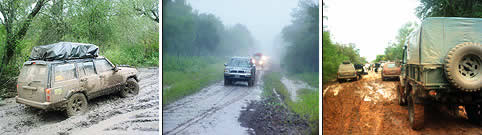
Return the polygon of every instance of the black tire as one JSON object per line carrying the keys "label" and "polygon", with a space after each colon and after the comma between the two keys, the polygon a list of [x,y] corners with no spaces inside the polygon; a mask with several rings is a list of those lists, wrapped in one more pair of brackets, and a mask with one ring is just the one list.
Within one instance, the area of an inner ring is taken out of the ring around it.
{"label": "black tire", "polygon": [[129,78],[126,82],[124,89],[123,88],[120,92],[120,96],[124,98],[128,97],[132,97],[138,95],[139,91],[139,85],[138,85],[136,80],[132,78]]}
{"label": "black tire", "polygon": [[445,60],[445,70],[448,81],[455,87],[464,91],[469,92],[473,92],[480,91],[482,85],[482,81],[479,79],[482,78],[482,46],[478,43],[469,42],[465,42],[458,45],[454,48],[449,51],[446,59]]}
{"label": "black tire", "polygon": [[339,84],[340,83],[343,83],[343,80],[342,79],[338,79]]}
{"label": "black tire", "polygon": [[88,104],[87,99],[84,94],[80,93],[75,93],[75,94],[71,96],[67,102],[67,104],[65,109],[66,115],[69,117],[84,114],[87,110]]}
{"label": "black tire", "polygon": [[404,88],[399,84],[397,84],[397,90],[398,102],[400,106],[406,106],[407,104],[407,99],[405,95],[401,93],[404,93],[403,89],[404,91]]}
{"label": "black tire", "polygon": [[248,81],[248,87],[251,87],[253,84],[251,79],[249,80]]}
{"label": "black tire", "polygon": [[224,79],[224,85],[227,86],[231,83],[230,82],[228,79]]}
{"label": "black tire", "polygon": [[424,113],[425,113],[424,109],[424,105],[422,104],[416,104],[414,100],[416,98],[412,95],[408,96],[408,105],[409,121],[410,125],[413,130],[418,130],[423,128],[424,124]]}
{"label": "black tire", "polygon": [[470,121],[475,124],[482,125],[482,104],[475,104],[471,105],[466,105],[465,108],[467,115],[467,116],[469,120]]}

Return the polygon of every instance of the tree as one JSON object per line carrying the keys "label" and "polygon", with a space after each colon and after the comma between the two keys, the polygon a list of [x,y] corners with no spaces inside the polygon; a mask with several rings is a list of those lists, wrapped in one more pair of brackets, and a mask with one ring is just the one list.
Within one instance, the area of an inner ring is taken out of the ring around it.
{"label": "tree", "polygon": [[417,16],[421,19],[424,19],[428,17],[465,17],[482,18],[482,1],[478,0],[420,0],[421,4],[416,8],[416,12]]}
{"label": "tree", "polygon": [[[133,6],[134,10],[136,10],[140,15],[145,16],[158,23],[159,23],[159,18],[158,11],[159,13],[158,4],[159,0],[136,0],[132,1],[134,2]],[[171,0],[163,0],[163,2],[166,1],[166,2]]]}
{"label": "tree", "polygon": [[388,60],[393,61],[400,60],[402,59],[403,47],[406,43],[410,34],[418,27],[418,24],[414,22],[409,22],[405,24],[399,29],[398,34],[396,37],[396,42],[392,43],[388,43],[391,44],[386,48],[385,49],[385,55],[384,60]]}
{"label": "tree", "polygon": [[30,8],[33,3],[27,2],[22,3],[21,1],[9,0],[2,0],[0,3],[0,13],[2,14],[2,18],[0,21],[4,26],[6,30],[6,41],[5,52],[3,53],[2,62],[0,66],[0,76],[8,65],[10,61],[13,56],[18,43],[23,39],[26,34],[33,19],[37,15],[48,0],[37,0],[34,7]]}

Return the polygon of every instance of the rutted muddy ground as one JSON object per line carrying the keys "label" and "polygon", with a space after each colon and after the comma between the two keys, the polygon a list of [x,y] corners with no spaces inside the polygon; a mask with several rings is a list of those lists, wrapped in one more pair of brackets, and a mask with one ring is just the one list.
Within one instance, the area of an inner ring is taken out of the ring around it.
{"label": "rutted muddy ground", "polygon": [[425,128],[419,131],[414,131],[409,126],[407,106],[399,106],[395,89],[397,80],[386,81],[382,81],[379,74],[370,71],[369,75],[365,75],[362,80],[339,83],[328,84],[323,86],[323,95],[322,99],[323,113],[323,133],[330,134],[482,134],[482,127],[469,123],[461,113],[452,113],[440,105],[425,106],[431,109],[426,109],[425,116]]}
{"label": "rutted muddy ground", "polygon": [[163,108],[162,121],[163,134],[228,134],[232,135],[241,134],[248,134],[253,132],[253,130],[242,126],[238,119],[242,110],[246,107],[249,102],[253,100],[259,100],[260,98],[263,86],[263,81],[260,79],[263,74],[262,70],[257,73],[256,85],[252,87],[248,87],[246,82],[237,82],[233,85],[229,86],[224,86],[224,82],[222,81],[216,83],[204,88],[195,94],[185,97]]}
{"label": "rutted muddy ground", "polygon": [[140,80],[139,85],[140,88],[139,95],[129,98],[121,98],[115,94],[99,97],[89,101],[88,112],[83,115],[66,118],[62,112],[58,111],[45,111],[36,109],[15,103],[15,98],[6,99],[4,104],[0,106],[0,134],[12,135],[15,134],[116,134],[159,134],[159,70],[156,68],[144,68],[139,70],[138,76]]}

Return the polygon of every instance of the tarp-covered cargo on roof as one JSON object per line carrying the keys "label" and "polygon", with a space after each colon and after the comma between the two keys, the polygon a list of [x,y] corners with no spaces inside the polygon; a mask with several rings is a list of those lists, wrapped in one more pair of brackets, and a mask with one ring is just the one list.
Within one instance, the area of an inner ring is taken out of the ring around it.
{"label": "tarp-covered cargo on roof", "polygon": [[446,57],[449,51],[457,45],[466,42],[482,43],[482,18],[472,18],[450,17],[431,17],[422,21],[421,27],[415,31],[409,36],[408,45],[408,53],[407,60],[408,64],[440,64],[444,63]]}
{"label": "tarp-covered cargo on roof", "polygon": [[80,43],[64,42],[60,42],[58,43],[51,44],[49,45],[37,46],[33,48],[30,56],[30,60],[67,60],[72,59],[91,58],[98,57],[98,52],[99,48],[95,45],[91,44]]}

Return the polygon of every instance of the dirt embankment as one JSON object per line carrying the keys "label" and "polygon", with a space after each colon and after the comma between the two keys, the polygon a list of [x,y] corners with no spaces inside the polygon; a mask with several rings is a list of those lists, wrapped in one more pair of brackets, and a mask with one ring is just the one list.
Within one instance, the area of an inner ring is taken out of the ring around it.
{"label": "dirt embankment", "polygon": [[15,103],[15,98],[10,98],[5,100],[5,104],[0,106],[0,134],[12,135],[21,134],[117,134],[159,134],[159,77],[159,71],[157,68],[139,69],[138,76],[140,80],[139,84],[140,88],[139,95],[129,98],[121,98],[116,95],[110,95],[99,97],[89,101],[88,113],[82,115],[66,118],[62,112],[58,111],[45,111],[36,109]]}
{"label": "dirt embankment", "polygon": [[449,112],[440,105],[427,106],[428,108],[425,115],[425,128],[419,131],[412,130],[409,126],[407,107],[398,105],[397,96],[395,92],[396,80],[388,81],[382,81],[379,74],[370,71],[369,75],[365,75],[362,80],[342,83],[337,83],[329,84],[323,88],[323,95],[322,99],[323,107],[323,133],[330,134],[420,134],[482,134],[482,127],[475,125],[468,122],[463,116]]}

